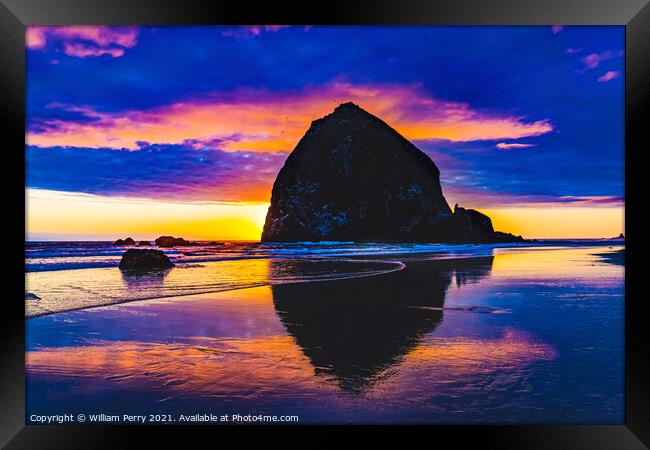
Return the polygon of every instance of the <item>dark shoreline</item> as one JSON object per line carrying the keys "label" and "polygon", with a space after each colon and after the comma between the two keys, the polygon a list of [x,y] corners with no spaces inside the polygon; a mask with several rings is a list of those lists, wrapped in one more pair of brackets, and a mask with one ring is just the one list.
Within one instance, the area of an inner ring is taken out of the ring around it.
{"label": "dark shoreline", "polygon": [[611,264],[625,266],[625,248],[620,250],[613,251],[611,252],[594,254],[604,261]]}

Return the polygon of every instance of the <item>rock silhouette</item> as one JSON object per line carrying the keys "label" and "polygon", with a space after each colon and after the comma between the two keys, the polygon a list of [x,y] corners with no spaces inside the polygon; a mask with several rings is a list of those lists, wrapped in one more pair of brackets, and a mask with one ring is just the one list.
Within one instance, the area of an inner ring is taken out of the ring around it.
{"label": "rock silhouette", "polygon": [[134,272],[142,272],[159,271],[171,268],[173,264],[165,254],[161,250],[145,249],[128,249],[122,256],[119,267],[122,270]]}
{"label": "rock silhouette", "polygon": [[123,240],[121,239],[116,240],[113,244],[115,246],[131,246],[135,245],[135,241],[130,237],[127,237],[127,238]]}
{"label": "rock silhouette", "polygon": [[452,212],[442,193],[437,166],[428,156],[384,122],[352,103],[343,103],[334,112],[314,122],[289,156],[276,178],[261,240],[279,242],[318,241],[395,242],[497,242],[523,239],[504,233],[494,232],[490,219],[477,211],[459,208]]}
{"label": "rock silhouette", "polygon": [[154,241],[158,247],[164,247],[185,246],[191,246],[192,243],[180,237],[176,238],[171,236],[161,236]]}

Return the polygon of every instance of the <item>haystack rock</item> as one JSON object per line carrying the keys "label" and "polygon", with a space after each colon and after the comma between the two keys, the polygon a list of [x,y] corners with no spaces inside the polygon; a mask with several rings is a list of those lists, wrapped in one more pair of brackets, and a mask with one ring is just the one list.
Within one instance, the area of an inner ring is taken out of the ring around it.
{"label": "haystack rock", "polygon": [[476,211],[457,207],[453,213],[442,193],[439,170],[430,158],[386,123],[352,103],[343,103],[334,112],[314,122],[287,159],[274,182],[271,201],[261,239],[274,242],[323,241],[391,242],[502,242],[522,239],[505,233],[494,232],[490,218]]}

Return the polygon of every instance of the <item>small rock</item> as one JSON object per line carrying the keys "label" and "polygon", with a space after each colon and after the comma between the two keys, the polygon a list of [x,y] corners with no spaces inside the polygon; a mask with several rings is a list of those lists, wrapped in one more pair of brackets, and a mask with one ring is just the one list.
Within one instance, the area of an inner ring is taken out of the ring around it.
{"label": "small rock", "polygon": [[171,268],[173,264],[165,254],[161,250],[145,249],[128,249],[122,256],[119,266],[120,270],[139,272],[159,271]]}
{"label": "small rock", "polygon": [[41,298],[34,294],[26,291],[25,294],[25,300],[32,300],[37,301],[35,300],[40,300]]}
{"label": "small rock", "polygon": [[127,237],[127,238],[123,240],[121,239],[116,240],[113,244],[115,246],[132,246],[136,244],[134,240],[130,237]]}
{"label": "small rock", "polygon": [[192,246],[192,243],[180,237],[176,238],[171,236],[161,236],[154,241],[158,247],[165,247],[186,246]]}

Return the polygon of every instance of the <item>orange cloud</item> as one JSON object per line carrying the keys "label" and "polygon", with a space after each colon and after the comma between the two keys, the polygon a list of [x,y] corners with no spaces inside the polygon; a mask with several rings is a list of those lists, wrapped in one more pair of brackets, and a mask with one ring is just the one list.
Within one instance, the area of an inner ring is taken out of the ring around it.
{"label": "orange cloud", "polygon": [[419,85],[381,84],[356,85],[343,82],[334,82],[324,86],[310,87],[298,92],[285,93],[262,90],[240,90],[230,94],[214,93],[201,100],[180,102],[144,111],[127,111],[117,114],[101,113],[87,107],[58,105],[51,107],[80,111],[97,120],[77,122],[51,120],[44,123],[44,129],[27,133],[27,144],[38,146],[113,147],[137,149],[139,140],[154,143],[179,143],[189,139],[202,140],[223,139],[219,148],[230,151],[245,150],[266,152],[291,151],[306,131],[312,121],[329,113],[340,103],[352,101],[384,120],[410,140],[444,139],[455,141],[514,139],[541,135],[553,131],[553,126],[548,120],[526,121],[524,117],[506,115],[473,109],[466,103],[443,101],[430,97]]}

